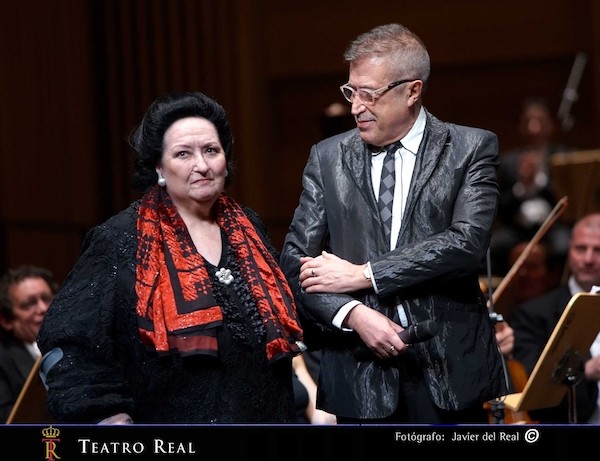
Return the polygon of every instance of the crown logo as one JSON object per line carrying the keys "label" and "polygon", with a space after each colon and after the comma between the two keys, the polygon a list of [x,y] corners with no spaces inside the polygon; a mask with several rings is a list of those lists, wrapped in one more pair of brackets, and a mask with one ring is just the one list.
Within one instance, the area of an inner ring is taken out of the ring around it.
{"label": "crown logo", "polygon": [[58,438],[60,434],[60,430],[57,428],[50,426],[46,428],[45,428],[41,431],[44,438]]}

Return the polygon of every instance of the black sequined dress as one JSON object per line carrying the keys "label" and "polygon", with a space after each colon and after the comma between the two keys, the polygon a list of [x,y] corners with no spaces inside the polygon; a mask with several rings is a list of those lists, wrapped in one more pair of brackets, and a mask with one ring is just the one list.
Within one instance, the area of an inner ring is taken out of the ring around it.
{"label": "black sequined dress", "polygon": [[[213,278],[214,296],[223,309],[224,321],[218,332],[219,359],[194,356],[183,357],[177,353],[161,357],[141,343],[137,328],[135,282],[136,225],[138,202],[89,232],[85,240],[82,255],[51,304],[39,335],[39,345],[43,353],[59,347],[65,356],[47,373],[49,411],[58,421],[93,423],[123,411],[131,415],[135,423],[285,423],[294,420],[294,400],[291,376],[291,359],[286,358],[270,364],[266,360],[264,333],[255,303],[249,301],[235,259],[223,234],[224,249],[219,267],[230,268],[235,279],[228,285],[218,282],[215,274],[218,268],[207,263],[206,267]],[[246,209],[249,216],[266,242],[270,245],[264,228],[255,214]]]}

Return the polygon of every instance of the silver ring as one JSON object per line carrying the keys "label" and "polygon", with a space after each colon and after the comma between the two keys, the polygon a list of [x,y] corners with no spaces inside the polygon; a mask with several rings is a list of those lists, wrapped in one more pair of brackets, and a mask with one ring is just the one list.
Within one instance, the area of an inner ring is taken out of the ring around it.
{"label": "silver ring", "polygon": [[313,268],[311,271],[312,275],[312,277],[316,277],[316,274]]}
{"label": "silver ring", "polygon": [[389,349],[390,352],[392,352],[396,349],[395,348],[392,344]]}

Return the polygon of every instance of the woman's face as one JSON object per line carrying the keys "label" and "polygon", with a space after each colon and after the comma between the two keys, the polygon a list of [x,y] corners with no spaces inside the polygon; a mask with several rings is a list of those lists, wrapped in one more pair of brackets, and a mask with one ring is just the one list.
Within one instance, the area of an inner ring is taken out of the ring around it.
{"label": "woman's face", "polygon": [[200,117],[188,117],[177,120],[165,131],[161,163],[156,171],[165,178],[167,191],[177,208],[192,209],[205,205],[210,209],[224,189],[227,172],[227,163],[225,153],[219,139],[215,126],[209,121]]}

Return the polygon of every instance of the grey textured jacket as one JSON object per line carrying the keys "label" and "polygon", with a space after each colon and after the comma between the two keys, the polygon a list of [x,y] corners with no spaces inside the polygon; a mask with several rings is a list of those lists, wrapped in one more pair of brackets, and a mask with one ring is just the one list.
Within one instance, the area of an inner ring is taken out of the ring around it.
{"label": "grey textured jacket", "polygon": [[[313,347],[323,349],[317,402],[320,408],[341,416],[359,418],[384,418],[394,411],[398,403],[399,369],[388,361],[365,360],[357,353],[364,344],[356,333],[342,331],[332,325],[332,320],[340,307],[354,298],[394,319],[398,301],[404,306],[411,324],[431,318],[440,325],[439,333],[431,340],[413,345],[402,360],[410,359],[420,365],[435,405],[446,410],[458,410],[478,405],[505,392],[501,361],[488,311],[478,282],[478,270],[487,250],[499,196],[496,178],[498,144],[496,135],[484,130],[445,123],[428,113],[423,140],[419,149],[396,250],[387,251],[370,174],[370,156],[356,129],[326,139],[313,146],[303,174],[303,190],[282,250],[281,265],[295,291],[308,342],[313,330],[319,330],[319,344]],[[299,285],[300,256],[318,256],[323,249],[358,265],[370,261],[379,294],[369,290],[345,294],[317,293],[308,295]]]}

